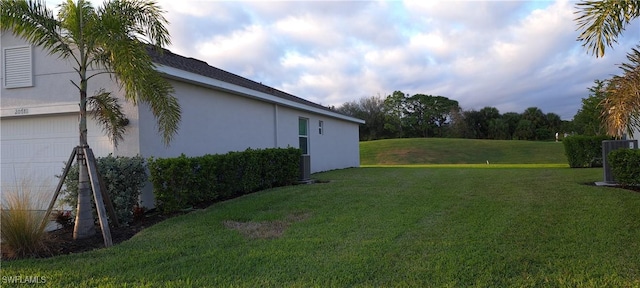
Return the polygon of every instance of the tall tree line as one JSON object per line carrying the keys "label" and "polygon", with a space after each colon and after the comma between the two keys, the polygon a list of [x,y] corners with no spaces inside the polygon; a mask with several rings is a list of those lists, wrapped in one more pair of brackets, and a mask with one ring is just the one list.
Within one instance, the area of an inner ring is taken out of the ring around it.
{"label": "tall tree line", "polygon": [[339,112],[365,120],[366,122],[360,129],[360,141],[391,138],[436,137],[471,138],[476,139],[529,140],[546,140],[553,139],[556,133],[569,132],[571,128],[568,121],[564,121],[555,113],[544,113],[537,107],[529,107],[522,113],[509,112],[502,115],[496,107],[486,107],[479,110],[463,110],[457,101],[446,97],[422,94],[409,95],[400,91],[396,91],[384,98],[380,96],[364,97],[356,101],[348,102],[339,107],[335,108]]}

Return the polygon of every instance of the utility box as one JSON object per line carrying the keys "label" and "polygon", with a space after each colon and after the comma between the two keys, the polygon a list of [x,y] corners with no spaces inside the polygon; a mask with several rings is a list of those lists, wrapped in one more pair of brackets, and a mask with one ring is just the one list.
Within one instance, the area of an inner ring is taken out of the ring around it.
{"label": "utility box", "polygon": [[612,151],[619,149],[638,149],[638,140],[606,140],[602,142],[602,153],[604,177],[604,182],[612,184],[616,182],[612,173],[611,168],[608,162],[608,154]]}
{"label": "utility box", "polygon": [[310,155],[301,155],[300,162],[300,172],[299,181],[302,182],[309,182],[310,180]]}

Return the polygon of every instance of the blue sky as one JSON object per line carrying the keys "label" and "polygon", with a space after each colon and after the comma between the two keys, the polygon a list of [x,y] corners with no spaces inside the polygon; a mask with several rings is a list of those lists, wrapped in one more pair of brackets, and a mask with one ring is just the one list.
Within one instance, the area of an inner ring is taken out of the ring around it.
{"label": "blue sky", "polygon": [[385,97],[396,90],[411,94],[419,93],[444,96],[458,101],[464,109],[480,109],[486,106],[497,107],[501,113],[522,111],[535,105],[547,113],[556,113],[569,121],[580,107],[595,79],[605,79],[619,73],[616,64],[624,62],[626,53],[640,42],[640,21],[633,22],[613,50],[608,50],[604,58],[594,58],[576,40],[575,1],[309,1],[232,1],[158,0],[159,4],[165,9],[173,44],[168,48],[175,53],[205,61],[211,65],[321,104],[338,106],[345,102],[378,95]]}

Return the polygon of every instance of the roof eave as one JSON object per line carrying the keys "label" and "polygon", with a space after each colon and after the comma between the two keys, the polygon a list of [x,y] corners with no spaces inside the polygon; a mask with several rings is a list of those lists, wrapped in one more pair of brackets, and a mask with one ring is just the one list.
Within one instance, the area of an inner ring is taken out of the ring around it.
{"label": "roof eave", "polygon": [[305,104],[296,102],[258,91],[205,76],[195,73],[186,71],[170,66],[155,63],[156,70],[169,78],[188,82],[202,86],[235,94],[255,99],[262,101],[276,104],[301,110],[326,116],[360,124],[365,124],[364,120],[352,117],[339,113],[306,105]]}

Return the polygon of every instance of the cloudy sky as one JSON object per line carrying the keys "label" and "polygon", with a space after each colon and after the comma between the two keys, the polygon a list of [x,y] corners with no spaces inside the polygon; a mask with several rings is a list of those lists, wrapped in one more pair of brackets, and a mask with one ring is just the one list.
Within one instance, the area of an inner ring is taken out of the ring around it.
{"label": "cloudy sky", "polygon": [[385,97],[396,90],[411,94],[419,93],[444,96],[458,101],[463,109],[480,109],[486,106],[496,107],[502,112],[523,112],[527,107],[536,106],[546,113],[556,113],[569,121],[580,107],[595,79],[605,79],[620,73],[616,65],[624,62],[626,53],[640,41],[640,22],[636,19],[625,32],[619,43],[602,58],[591,56],[576,40],[575,1],[350,1],[234,1],[158,0],[166,12],[173,44],[168,48],[175,53],[205,61],[211,65],[321,104],[338,106],[345,102],[378,95]]}

